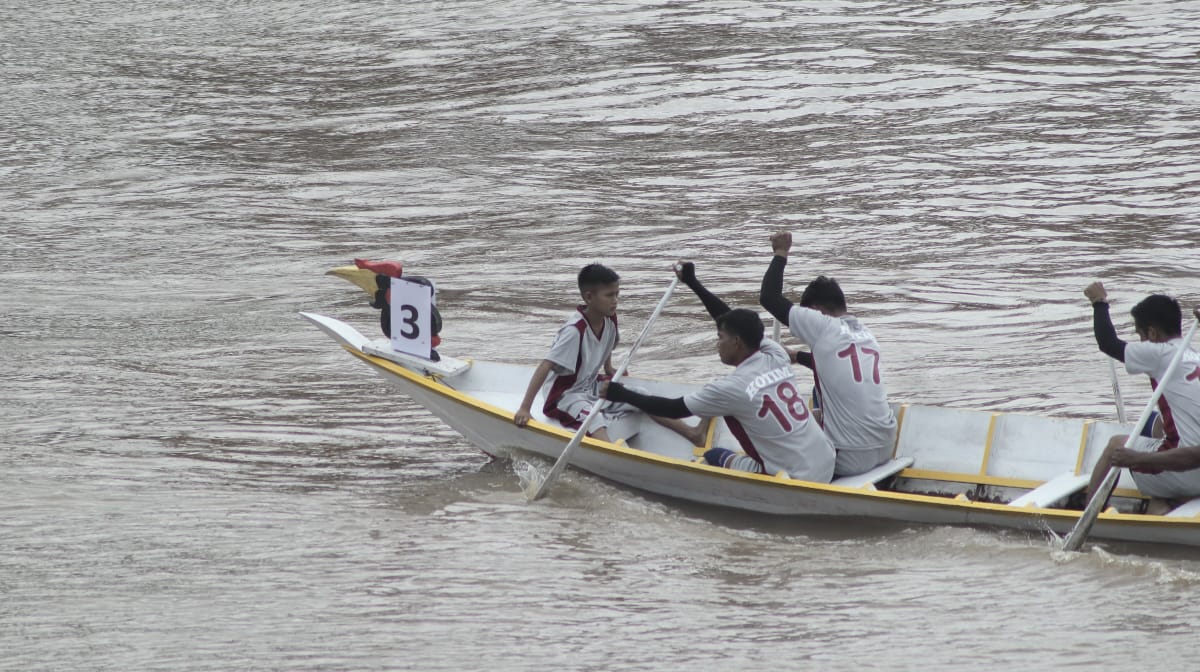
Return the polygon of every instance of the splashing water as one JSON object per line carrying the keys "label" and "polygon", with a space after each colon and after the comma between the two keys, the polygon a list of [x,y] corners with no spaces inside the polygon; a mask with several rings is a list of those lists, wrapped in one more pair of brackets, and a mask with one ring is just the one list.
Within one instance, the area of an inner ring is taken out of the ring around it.
{"label": "splashing water", "polygon": [[513,472],[518,478],[519,484],[522,491],[528,500],[532,500],[534,496],[542,486],[547,472],[543,470],[537,465],[527,460],[513,460]]}

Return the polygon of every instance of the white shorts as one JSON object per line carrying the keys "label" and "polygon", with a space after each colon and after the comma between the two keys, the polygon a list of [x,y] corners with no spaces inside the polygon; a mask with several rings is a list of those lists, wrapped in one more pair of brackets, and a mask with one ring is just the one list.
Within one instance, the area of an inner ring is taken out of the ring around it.
{"label": "white shorts", "polygon": [[837,450],[834,476],[838,477],[858,475],[866,472],[890,460],[892,456],[893,449],[890,445],[873,450]]}
{"label": "white shorts", "polygon": [[[610,440],[628,439],[637,433],[636,422],[641,410],[625,402],[610,402],[603,409],[600,416],[594,419],[589,426],[589,434],[603,428],[614,428],[608,432]],[[557,402],[557,410],[573,419],[575,428],[579,427],[599,398],[594,394],[571,391],[564,394]],[[640,394],[646,394],[641,388],[627,386],[627,388]],[[560,421],[565,426],[572,427],[560,417]]]}
{"label": "white shorts", "polygon": [[[1131,475],[1141,494],[1148,497],[1164,499],[1186,499],[1200,496],[1200,468],[1187,471],[1165,471],[1158,473],[1147,473],[1131,471]],[[1155,452],[1163,440],[1141,436],[1137,436],[1130,449],[1140,452]]]}

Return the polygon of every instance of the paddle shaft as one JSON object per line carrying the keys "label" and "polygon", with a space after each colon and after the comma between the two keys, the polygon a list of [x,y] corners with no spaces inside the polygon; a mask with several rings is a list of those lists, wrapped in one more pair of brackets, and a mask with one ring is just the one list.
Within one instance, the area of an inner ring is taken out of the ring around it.
{"label": "paddle shaft", "polygon": [[[1118,420],[1121,425],[1126,424],[1126,415],[1121,391],[1118,379],[1115,360],[1108,358],[1109,367],[1117,413]],[[1140,431],[1140,429],[1135,429],[1135,431]]]}
{"label": "paddle shaft", "polygon": [[[1063,545],[1063,550],[1076,551],[1081,547],[1113,489],[1121,470],[1110,465],[1103,481],[1092,497],[1076,525],[1068,535]],[[1152,411],[1162,394],[1167,382],[1174,373],[1195,332],[1200,323],[1200,316],[1193,323],[1186,335],[1182,338],[1167,368],[1125,442],[1124,448],[1131,448],[1142,427],[1148,420]]]}
{"label": "paddle shaft", "polygon": [[[529,502],[536,501],[544,497],[550,486],[565,468],[572,454],[580,444],[594,418],[598,416],[608,402],[608,399],[600,398],[595,402],[579,428],[558,458],[545,478],[541,480],[533,494],[528,498]],[[676,276],[672,281],[627,354],[625,358],[611,378],[611,382],[618,382],[624,374],[632,358],[649,332],[651,327],[668,302],[679,281]]]}

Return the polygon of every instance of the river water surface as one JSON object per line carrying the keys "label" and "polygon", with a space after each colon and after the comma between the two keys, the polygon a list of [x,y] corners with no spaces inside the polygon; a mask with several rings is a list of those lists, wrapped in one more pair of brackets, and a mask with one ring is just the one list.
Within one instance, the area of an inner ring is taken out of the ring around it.
{"label": "river water surface", "polygon": [[[788,292],[820,272],[840,279],[853,309],[883,341],[892,400],[981,409],[1114,419],[1109,370],[1094,345],[1083,287],[1096,278],[1108,285],[1121,334],[1131,337],[1127,308],[1147,293],[1165,291],[1200,304],[1200,2],[879,1],[875,2],[197,1],[0,1],[0,567],[0,670],[808,670],[1115,669],[1152,661],[1156,671],[1194,670],[1200,650],[1200,555],[1190,550],[1106,544],[1062,555],[1041,535],[854,521],[779,521],[649,497],[569,472],[544,502],[525,504],[516,462],[492,461],[374,376],[296,314],[303,309],[340,316],[370,331],[377,317],[361,291],[323,272],[357,257],[393,258],[439,283],[446,353],[533,364],[574,302],[574,272],[595,259],[620,271],[626,334],[642,327],[680,257],[694,259],[705,282],[733,305],[753,306],[774,229],[796,232]],[[632,365],[636,374],[702,382],[721,373],[712,326],[693,297],[678,293]],[[1146,381],[1120,376],[1131,414],[1147,399]]]}

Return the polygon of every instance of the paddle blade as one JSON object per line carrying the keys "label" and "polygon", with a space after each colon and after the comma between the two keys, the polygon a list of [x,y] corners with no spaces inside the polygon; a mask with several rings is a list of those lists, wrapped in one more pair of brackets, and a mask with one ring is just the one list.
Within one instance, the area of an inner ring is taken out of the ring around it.
{"label": "paddle blade", "polygon": [[547,480],[538,472],[533,472],[523,487],[523,492],[528,502],[536,501],[544,496],[546,488],[544,486]]}
{"label": "paddle blade", "polygon": [[[544,477],[536,476],[531,477],[524,490],[528,502],[538,501],[546,495],[552,485],[568,464],[571,455],[580,444],[589,423],[585,422],[565,448],[550,470]],[[603,399],[594,406],[594,411],[598,411],[604,401]]]}
{"label": "paddle blade", "polygon": [[1063,543],[1063,550],[1070,551],[1078,551],[1083,544],[1095,523],[1102,508],[1108,500],[1120,473],[1120,469],[1110,468],[1099,488],[1088,504],[1076,525],[1067,536]]}

